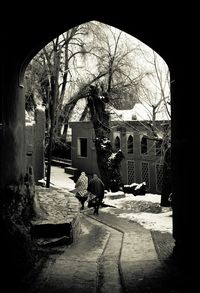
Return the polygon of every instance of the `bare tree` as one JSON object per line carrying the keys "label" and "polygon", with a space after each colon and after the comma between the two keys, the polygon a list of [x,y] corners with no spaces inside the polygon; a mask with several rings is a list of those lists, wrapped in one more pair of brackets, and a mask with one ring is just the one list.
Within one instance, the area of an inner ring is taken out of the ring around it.
{"label": "bare tree", "polygon": [[[34,59],[28,70],[30,74],[30,67],[39,70],[34,72],[37,77],[32,90],[32,94],[37,89],[42,98],[43,104],[46,104],[48,143],[48,156],[47,179],[47,187],[49,187],[50,177],[52,147],[55,140],[61,134],[61,130],[63,117],[62,113],[63,105],[67,83],[70,82],[71,75],[69,62],[75,62],[76,56],[79,54],[84,54],[84,44],[80,36],[85,35],[87,32],[85,26],[83,25],[74,28],[59,36],[46,46]],[[27,96],[32,97],[29,93]]]}
{"label": "bare tree", "polygon": [[112,146],[111,142],[109,138],[110,132],[110,123],[109,114],[106,110],[106,105],[109,101],[109,92],[103,92],[96,86],[90,86],[90,90],[88,94],[88,105],[91,115],[91,119],[95,133],[95,137],[94,141],[96,149],[97,158],[97,162],[101,176],[107,190],[116,191],[122,186],[120,171],[120,164],[124,156],[121,150],[114,152]]}
{"label": "bare tree", "polygon": [[134,60],[137,53],[137,45],[130,46],[130,42],[125,33],[105,24],[93,22],[93,37],[92,41],[94,45],[91,53],[96,59],[96,67],[98,71],[108,72],[101,80],[99,86],[103,88],[109,94],[110,100],[110,104],[111,102],[115,108],[123,109],[122,108],[128,109],[134,106],[135,102],[137,102],[137,91],[140,79],[143,77],[140,75],[139,70]]}
{"label": "bare tree", "polygon": [[[162,158],[164,158],[166,151],[170,145],[171,128],[169,122],[171,118],[170,107],[170,75],[168,67],[155,51],[151,50],[147,53],[140,47],[141,52],[144,59],[149,67],[149,70],[143,79],[140,80],[140,85],[139,89],[140,97],[140,101],[146,109],[149,117],[149,125],[152,135],[153,136],[147,137],[156,141],[160,141],[161,150]],[[166,124],[164,126],[157,122],[157,120],[166,120]]]}
{"label": "bare tree", "polygon": [[[143,99],[142,103],[152,109],[152,116],[148,128],[152,129],[152,137],[148,139],[159,139],[158,135],[159,133],[156,123],[156,116],[163,102],[167,105],[167,101],[164,96],[164,92],[161,91],[160,99],[155,103],[152,102],[154,97],[152,93],[142,81],[147,75],[152,76],[152,81],[157,73],[157,78],[160,78],[160,73],[157,67],[156,58],[153,62],[154,68],[154,73],[142,70],[134,60],[135,56],[141,51],[137,44],[130,47],[126,34],[102,23],[94,22],[90,22],[74,28],[70,30],[58,37],[50,43],[36,56],[31,64],[29,75],[31,70],[35,75],[35,84],[37,85],[33,91],[42,96],[42,101],[46,106],[47,126],[49,142],[49,163],[48,182],[50,179],[50,170],[52,146],[56,139],[66,138],[69,120],[73,113],[75,107],[80,99],[86,99],[85,107],[82,112],[81,119],[84,119],[89,112],[95,131],[95,142],[97,153],[97,158],[99,167],[102,177],[107,174],[108,164],[114,156],[111,144],[107,153],[103,155],[101,147],[102,143],[98,145],[100,141],[108,142],[109,132],[109,117],[107,109],[108,104],[117,109],[122,109],[132,108],[139,99],[139,93],[142,93]],[[118,187],[120,184],[120,179],[118,178]],[[120,176],[115,174],[115,178]],[[92,88],[97,91],[91,91]]]}

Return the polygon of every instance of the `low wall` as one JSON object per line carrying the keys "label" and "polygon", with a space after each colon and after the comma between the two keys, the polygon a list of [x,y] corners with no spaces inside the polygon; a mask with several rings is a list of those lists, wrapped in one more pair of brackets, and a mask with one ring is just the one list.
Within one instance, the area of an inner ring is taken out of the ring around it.
{"label": "low wall", "polygon": [[[34,205],[36,217],[32,222],[32,226],[35,232],[41,230],[41,226],[48,226],[50,230],[55,228],[57,225],[57,229],[62,228],[63,235],[59,236],[69,236],[69,243],[75,242],[78,240],[80,233],[80,210],[79,201],[75,198],[74,194],[69,192],[64,189],[52,188],[48,188],[36,186],[35,201],[35,205]],[[49,235],[52,232],[52,236],[54,233],[51,231],[49,231]],[[42,236],[40,232],[40,236]]]}
{"label": "low wall", "polygon": [[70,220],[71,218],[71,230],[70,235],[72,242],[77,242],[79,238],[81,230],[80,215],[80,211],[79,213],[80,208],[79,205],[79,201],[73,196],[75,195],[69,195],[68,199],[68,215]]}

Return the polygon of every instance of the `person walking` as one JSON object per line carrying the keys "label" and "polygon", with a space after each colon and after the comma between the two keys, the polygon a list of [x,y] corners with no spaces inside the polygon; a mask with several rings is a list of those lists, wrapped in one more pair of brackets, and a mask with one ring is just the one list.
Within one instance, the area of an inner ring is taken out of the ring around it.
{"label": "person walking", "polygon": [[85,202],[86,201],[88,197],[88,193],[87,189],[88,187],[88,178],[85,173],[86,172],[81,172],[81,173],[76,183],[75,184],[76,194],[76,198],[80,201],[81,205],[81,210],[84,210],[84,206]]}
{"label": "person walking", "polygon": [[94,174],[92,179],[89,181],[88,186],[88,193],[89,191],[88,198],[88,207],[94,207],[94,213],[92,214],[97,214],[98,216],[99,207],[101,204],[103,200],[104,196],[104,192],[105,188],[104,184],[100,178],[95,174]]}

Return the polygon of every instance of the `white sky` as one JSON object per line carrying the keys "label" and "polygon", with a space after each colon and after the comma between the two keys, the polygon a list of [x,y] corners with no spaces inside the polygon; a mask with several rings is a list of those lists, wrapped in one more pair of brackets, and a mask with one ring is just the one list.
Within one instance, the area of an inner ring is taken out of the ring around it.
{"label": "white sky", "polygon": [[[132,78],[141,74],[143,77],[141,83],[148,89],[142,90],[141,88],[138,95],[142,105],[137,103],[134,109],[127,110],[122,112],[121,110],[116,111],[118,115],[122,115],[122,120],[132,120],[132,116],[135,115],[138,120],[151,120],[152,114],[152,105],[156,105],[162,96],[162,90],[165,97],[168,97],[168,102],[170,99],[170,95],[169,74],[168,67],[164,60],[149,47],[148,46],[132,36],[113,27],[101,23],[101,27],[103,27],[105,32],[104,37],[100,37],[98,43],[98,35],[96,35],[96,39],[93,39],[92,34],[88,33],[84,37],[80,36],[85,43],[85,48],[91,48],[91,43],[93,47],[98,46],[102,47],[102,51],[107,56],[109,50],[113,53],[114,47],[114,43],[121,31],[117,54],[122,54],[122,50],[130,52],[127,56],[128,60],[125,61],[125,65],[120,65],[122,69]],[[70,64],[70,71],[71,73],[70,80],[67,84],[66,89],[65,102],[80,88],[80,84],[85,84],[90,77],[91,79],[91,73],[95,76],[99,72],[97,58],[90,54],[86,54],[82,56],[78,53],[74,62],[72,57]],[[74,120],[77,121],[81,114],[86,103],[82,99],[75,108],[73,112]],[[167,113],[164,103],[162,103],[156,115],[156,120],[170,119]],[[71,45],[71,54],[78,48]],[[92,20],[92,25],[99,25],[100,23]],[[155,71],[155,67],[160,78],[158,79]],[[59,37],[62,42],[63,36],[61,34]],[[108,57],[105,57],[105,64]],[[109,49],[108,48],[108,39],[109,41]],[[167,108],[170,112],[170,107]]]}
{"label": "white sky", "polygon": [[[123,110],[116,110],[117,115],[122,115],[122,120],[132,120],[132,116],[135,115],[138,120],[152,120],[152,105],[155,105],[162,97],[162,91],[165,97],[168,97],[168,102],[170,99],[169,76],[168,66],[162,58],[149,47],[132,36],[122,32],[120,39],[122,39],[118,48],[128,48],[132,53],[128,54],[129,64],[129,70],[131,71],[126,73],[133,77],[143,74],[142,83],[148,90],[145,89],[141,90],[138,96],[142,104],[139,103],[135,105],[134,109],[122,111]],[[76,71],[77,79],[87,79],[88,71],[90,76],[92,71],[94,75],[97,74],[97,61],[94,56],[88,55],[83,58],[77,58],[77,67],[79,67],[78,74]],[[111,52],[112,50],[112,44],[120,32],[121,31],[113,27],[109,27],[105,26],[106,35],[104,39],[108,38],[111,45]],[[166,105],[162,102],[156,114],[156,120],[170,119],[166,110]],[[84,105],[83,100],[74,108],[74,113],[78,113],[74,117],[78,115]],[[91,42],[91,37],[85,41],[89,43]],[[156,69],[159,75],[158,79],[155,70]],[[107,42],[103,43],[106,49]],[[169,113],[170,111],[170,107],[168,107]],[[95,23],[99,22],[92,22]]]}
{"label": "white sky", "polygon": [[[121,33],[116,55],[118,55],[128,51],[129,52],[126,56],[128,61],[125,66],[121,65],[123,69],[126,68],[127,74],[133,77],[137,77],[140,73],[143,76],[142,81],[152,93],[151,99],[160,99],[160,82],[161,84],[166,96],[170,96],[169,83],[166,82],[166,75],[169,78],[168,66],[161,56],[159,55],[144,43],[132,36],[114,27],[95,21],[91,21],[92,26],[91,27],[94,31],[96,26],[101,25],[100,27],[103,28],[104,34],[100,36],[96,35],[95,36],[90,33],[79,36],[85,44],[86,51],[92,46],[93,48],[102,46],[102,54],[105,54],[105,61],[109,50],[112,55],[114,52],[115,46],[115,42],[119,35]],[[99,69],[97,68],[98,60],[93,54],[86,54],[82,57],[79,53],[76,57],[75,62],[71,58],[70,65],[70,70],[72,74],[71,78],[73,85],[73,91],[76,90],[76,81],[78,87],[80,82],[85,82],[92,73],[96,75]],[[158,79],[155,73],[155,66],[160,77],[160,81],[158,83]],[[72,44],[69,50],[77,50],[77,46],[74,48]],[[141,99],[145,99],[144,95],[140,92]],[[73,92],[68,92],[65,96],[71,95]],[[58,37],[63,40],[62,34]],[[91,53],[96,53],[94,48]]]}

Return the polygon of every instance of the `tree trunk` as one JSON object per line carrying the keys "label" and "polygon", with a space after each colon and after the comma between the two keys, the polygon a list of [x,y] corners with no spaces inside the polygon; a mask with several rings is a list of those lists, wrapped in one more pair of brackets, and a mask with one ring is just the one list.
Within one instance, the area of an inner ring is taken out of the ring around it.
{"label": "tree trunk", "polygon": [[51,117],[50,135],[49,140],[48,149],[48,153],[47,160],[48,158],[47,168],[47,172],[46,187],[48,188],[50,187],[50,183],[51,167],[52,153],[52,149],[54,134],[55,115],[55,104],[56,97],[55,92],[56,90],[54,89],[52,97]]}
{"label": "tree trunk", "polygon": [[50,136],[49,140],[48,157],[47,174],[46,187],[49,188],[50,186],[51,165],[52,155],[52,149],[54,137],[55,125],[55,117],[56,113],[55,113],[58,96],[58,90],[59,92],[58,85],[59,75],[60,57],[60,53],[59,51],[55,51],[54,59],[55,65],[55,70],[52,76],[51,77],[51,93],[52,101],[50,115],[51,113],[51,119]]}
{"label": "tree trunk", "polygon": [[117,153],[113,152],[112,146],[109,138],[110,134],[109,119],[109,113],[107,113],[105,109],[105,105],[108,101],[108,96],[99,96],[97,87],[91,87],[90,95],[88,98],[88,105],[91,114],[91,118],[95,132],[95,143],[98,167],[100,172],[101,178],[105,185],[105,189],[113,191],[117,191],[122,185],[120,171],[120,165],[121,161],[124,157],[120,149]]}

